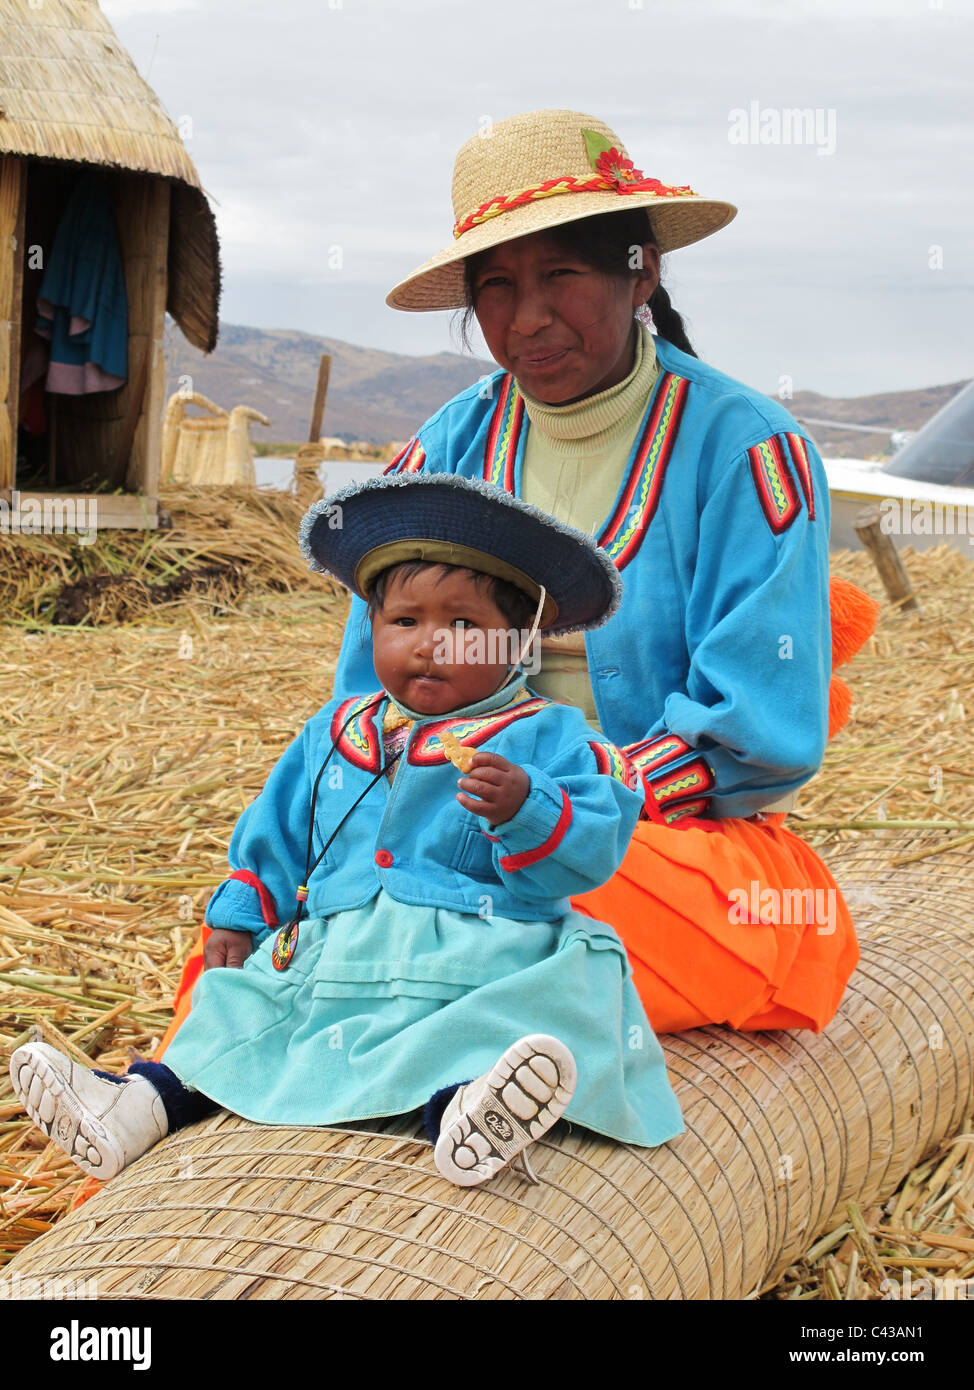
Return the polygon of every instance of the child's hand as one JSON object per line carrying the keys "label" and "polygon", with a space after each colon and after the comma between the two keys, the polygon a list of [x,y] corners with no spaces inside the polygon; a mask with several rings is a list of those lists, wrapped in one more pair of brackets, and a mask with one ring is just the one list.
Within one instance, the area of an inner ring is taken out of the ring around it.
{"label": "child's hand", "polygon": [[219,967],[240,968],[252,953],[253,948],[251,935],[248,931],[214,928],[204,946],[204,970]]}
{"label": "child's hand", "polygon": [[[472,761],[470,774],[458,780],[458,785],[462,790],[456,798],[460,804],[473,813],[484,818],[492,825],[499,825],[511,819],[522,806],[530,790],[530,779],[523,769],[495,753],[478,751]],[[480,799],[474,801],[468,793]]]}

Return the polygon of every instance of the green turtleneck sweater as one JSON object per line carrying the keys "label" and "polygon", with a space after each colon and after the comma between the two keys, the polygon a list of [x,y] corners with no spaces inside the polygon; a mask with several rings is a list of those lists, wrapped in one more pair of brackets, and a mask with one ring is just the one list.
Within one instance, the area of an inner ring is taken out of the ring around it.
{"label": "green turtleneck sweater", "polygon": [[[527,502],[554,515],[563,522],[591,534],[601,529],[615,500],[650,395],[660,371],[650,330],[639,324],[633,368],[624,380],[596,395],[568,405],[548,405],[521,391],[530,423],[522,469],[521,496]],[[591,726],[599,727],[589,675],[583,633],[541,641],[541,672],[529,678],[530,686],[548,698],[580,707]]]}

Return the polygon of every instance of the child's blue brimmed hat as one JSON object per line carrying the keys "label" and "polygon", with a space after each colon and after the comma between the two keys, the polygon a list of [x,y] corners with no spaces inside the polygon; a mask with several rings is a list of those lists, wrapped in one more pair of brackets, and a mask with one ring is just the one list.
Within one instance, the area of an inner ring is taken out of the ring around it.
{"label": "child's blue brimmed hat", "polygon": [[462,566],[515,583],[537,603],[543,587],[546,593],[539,627],[549,636],[602,626],[618,608],[622,585],[615,564],[593,538],[486,481],[441,473],[380,476],[346,487],[312,504],[300,523],[299,543],[311,569],[330,574],[363,599],[377,575],[388,567],[412,559]]}

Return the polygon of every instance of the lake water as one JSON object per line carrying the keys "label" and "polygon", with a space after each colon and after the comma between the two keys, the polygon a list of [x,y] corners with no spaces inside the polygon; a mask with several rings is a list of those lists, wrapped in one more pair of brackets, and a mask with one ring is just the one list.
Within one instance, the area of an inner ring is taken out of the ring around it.
{"label": "lake water", "polygon": [[[360,481],[381,475],[387,464],[382,462],[352,462],[340,460],[324,460],[319,467],[318,476],[327,495],[355,481]],[[255,458],[255,469],[258,487],[288,490],[294,471],[294,457]]]}

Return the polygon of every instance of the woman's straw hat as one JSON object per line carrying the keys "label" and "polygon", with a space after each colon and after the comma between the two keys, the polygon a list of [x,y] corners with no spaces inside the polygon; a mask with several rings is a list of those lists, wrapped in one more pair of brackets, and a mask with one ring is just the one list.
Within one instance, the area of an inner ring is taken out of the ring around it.
{"label": "woman's straw hat", "polygon": [[661,253],[704,239],[730,222],[738,211],[731,203],[703,198],[688,187],[666,185],[634,168],[620,140],[610,128],[594,117],[570,110],[541,110],[521,114],[487,127],[462,145],[455,162],[452,189],[455,218],[454,242],[405,278],[385,299],[392,308],[415,311],[464,307],[463,259],[487,248],[560,224],[607,212],[646,207]]}

